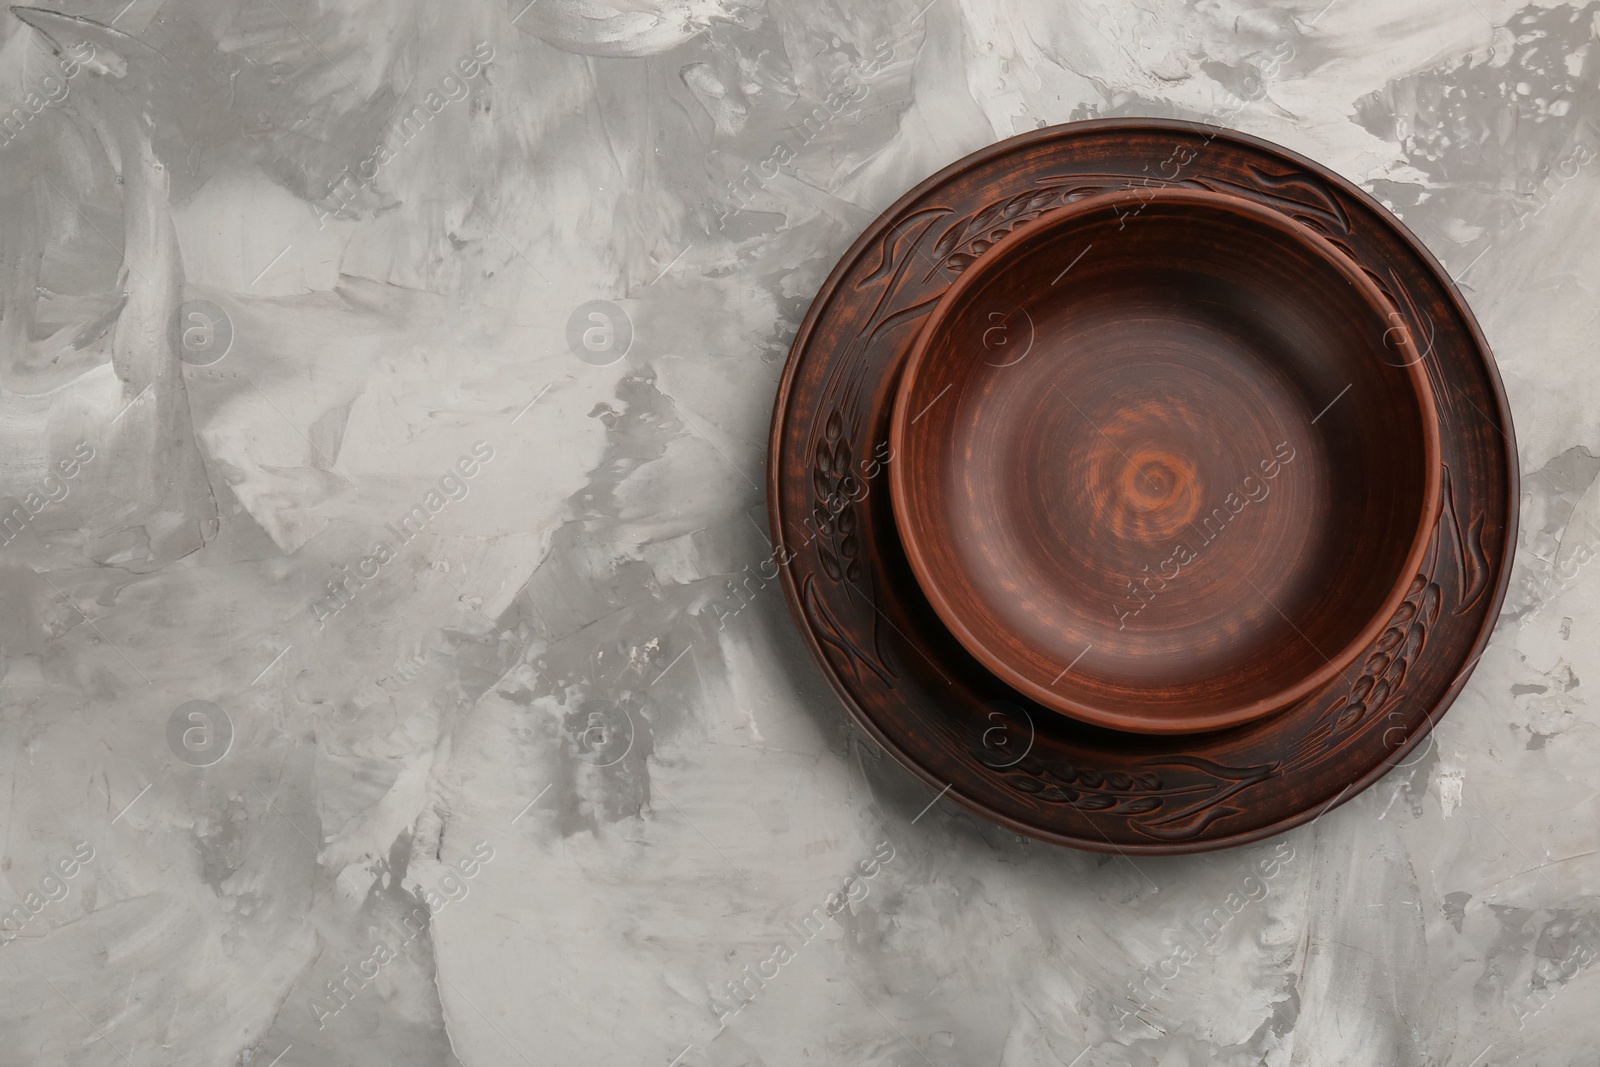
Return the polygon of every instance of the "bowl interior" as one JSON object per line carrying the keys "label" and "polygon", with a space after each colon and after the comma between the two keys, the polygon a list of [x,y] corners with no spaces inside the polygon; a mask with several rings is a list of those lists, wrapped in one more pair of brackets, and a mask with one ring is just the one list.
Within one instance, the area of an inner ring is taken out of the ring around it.
{"label": "bowl interior", "polygon": [[1378,289],[1337,251],[1294,221],[1248,202],[1205,192],[1153,190],[1081,200],[1015,232],[970,266],[929,316],[901,380],[892,432],[894,509],[908,556],[933,606],[962,643],[1002,679],[1047,706],[1114,729],[1171,733],[1222,728],[1276,711],[1343,671],[1393,613],[1416,571],[1438,496],[1438,425],[1417,350]]}

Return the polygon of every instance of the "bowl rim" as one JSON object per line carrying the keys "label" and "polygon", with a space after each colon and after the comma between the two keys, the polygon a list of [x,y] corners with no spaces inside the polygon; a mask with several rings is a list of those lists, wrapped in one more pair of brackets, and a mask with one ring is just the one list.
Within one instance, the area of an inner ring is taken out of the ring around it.
{"label": "bowl rim", "polygon": [[[891,504],[899,538],[917,582],[946,627],[963,647],[1002,681],[1047,708],[1083,722],[1127,733],[1173,735],[1211,732],[1239,725],[1285,710],[1343,673],[1378,636],[1398,609],[1422,563],[1440,506],[1442,449],[1438,416],[1431,384],[1405,319],[1372,279],[1338,247],[1306,225],[1278,211],[1236,195],[1187,188],[1157,187],[1097,193],[1051,210],[1009,232],[970,264],[946,289],[924,319],[895,387],[889,442],[895,462],[889,464]],[[1057,692],[1016,669],[969,627],[948,598],[911,516],[909,474],[910,399],[938,328],[946,322],[958,301],[994,273],[1009,265],[1007,255],[1016,245],[1090,215],[1136,201],[1141,207],[1156,202],[1218,208],[1250,217],[1311,248],[1355,286],[1361,296],[1400,335],[1397,345],[1422,414],[1424,479],[1422,506],[1400,574],[1382,603],[1359,631],[1333,656],[1316,649],[1327,662],[1267,696],[1217,712],[1167,720],[1100,707]]]}

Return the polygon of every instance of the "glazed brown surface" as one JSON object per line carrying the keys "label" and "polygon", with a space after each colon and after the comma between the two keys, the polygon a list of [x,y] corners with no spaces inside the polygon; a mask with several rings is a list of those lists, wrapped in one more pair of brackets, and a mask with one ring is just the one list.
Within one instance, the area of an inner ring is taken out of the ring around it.
{"label": "glazed brown surface", "polygon": [[1165,734],[1217,729],[1277,711],[1343,672],[1399,606],[1425,548],[1438,495],[1439,437],[1429,383],[1394,307],[1359,269],[1307,227],[1243,197],[1179,188],[1088,197],[1015,229],[962,274],[928,315],[901,379],[892,428],[894,508],[903,545],[923,589],[951,632],[997,676],[1044,706],[1108,728]]}
{"label": "glazed brown surface", "polygon": [[[1163,120],[1103,120],[1042,129],[996,144],[950,166],[906,194],[856,240],[823,284],[794,340],[774,407],[767,471],[769,520],[784,592],[800,634],[826,680],[861,728],[937,794],[1018,833],[1082,849],[1135,855],[1201,851],[1246,843],[1310,821],[1411,759],[1467,680],[1490,635],[1506,586],[1516,530],[1517,474],[1513,426],[1493,360],[1467,306],[1432,256],[1371,197],[1318,164],[1261,140],[1193,123]],[[1433,388],[1440,424],[1441,490],[1425,553],[1400,605],[1347,672],[1281,713],[1229,729],[1197,735],[1140,735],[1102,730],[1049,711],[999,680],[952,636],[924,597],[900,545],[888,491],[889,427],[899,375],[925,317],[952,282],[1011,231],[1051,209],[1096,194],[1158,187],[1206,189],[1250,198],[1309,226],[1348,255],[1399,310]]]}

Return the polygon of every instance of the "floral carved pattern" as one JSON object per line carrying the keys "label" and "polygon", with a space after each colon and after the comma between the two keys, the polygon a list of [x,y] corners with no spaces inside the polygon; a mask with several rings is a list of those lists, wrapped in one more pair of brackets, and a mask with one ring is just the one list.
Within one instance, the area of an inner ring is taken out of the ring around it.
{"label": "floral carved pattern", "polygon": [[850,440],[844,435],[841,415],[835,410],[826,418],[824,433],[816,445],[812,470],[814,498],[811,518],[814,522],[819,562],[829,578],[835,581],[859,582],[862,576],[857,511],[853,495],[860,482],[853,470]]}
{"label": "floral carved pattern", "polygon": [[1342,239],[1350,235],[1349,218],[1324,186],[1307,176],[1292,173],[1276,175],[1252,166],[1248,183],[1214,178],[1166,178],[1109,174],[1095,174],[1040,180],[1038,187],[995,201],[947,226],[932,248],[933,268],[943,267],[957,275],[1013,230],[1053,209],[1096,194],[1158,188],[1192,188],[1241,196],[1260,202],[1321,231],[1348,253]]}
{"label": "floral carved pattern", "polygon": [[1408,588],[1406,598],[1396,610],[1363,662],[1360,676],[1347,692],[1337,697],[1325,714],[1331,717],[1333,735],[1342,734],[1370,717],[1387,711],[1391,702],[1398,699],[1409,670],[1419,657],[1427,641],[1429,629],[1437,622],[1440,606],[1440,588],[1428,574],[1418,574]]}
{"label": "floral carved pattern", "polygon": [[1108,187],[1098,183],[1088,184],[1076,181],[1023,192],[993,203],[973,214],[958,220],[946,229],[933,246],[932,253],[935,269],[942,266],[956,273],[962,272],[987,250],[1019,226],[1038,217],[1047,211],[1093,192],[1105,191]]}
{"label": "floral carved pattern", "polygon": [[[1440,572],[1448,555],[1455,564],[1449,579],[1457,601],[1452,613],[1459,615],[1470,609],[1488,588],[1488,564],[1481,546],[1482,515],[1475,516],[1464,526],[1457,509],[1451,473],[1447,464],[1441,471],[1440,504],[1428,550],[1400,605],[1360,662],[1360,673],[1347,688],[1332,691],[1333,699],[1317,716],[1317,727],[1304,737],[1286,767],[1291,768],[1317,761],[1359,735],[1360,728],[1394,709],[1402,698],[1407,677],[1423,655],[1432,632],[1440,620],[1444,597]],[[1326,699],[1330,692],[1326,691],[1311,702]]]}
{"label": "floral carved pattern", "polygon": [[1272,777],[1278,769],[1275,763],[1241,768],[1229,767],[1196,757],[1175,757],[1143,764],[1137,771],[1102,771],[1055,761],[1024,760],[1018,767],[1003,773],[1002,780],[1010,787],[1044,803],[1068,805],[1081,812],[1124,817],[1130,827],[1152,839],[1178,841],[1196,836],[1214,821],[1242,810],[1226,803],[1233,796]]}
{"label": "floral carved pattern", "polygon": [[853,405],[856,390],[847,386],[839,403],[825,414],[811,450],[810,479],[810,509],[804,520],[804,547],[813,551],[816,568],[832,585],[843,587],[852,601],[864,601],[872,617],[866,623],[874,648],[869,651],[851,637],[853,628],[842,624],[819,591],[815,570],[804,577],[799,586],[802,606],[820,640],[838,652],[847,667],[860,679],[864,669],[886,686],[893,689],[894,672],[886,666],[877,650],[877,610],[866,587],[861,503],[870,488],[864,479],[867,465],[858,468],[852,441],[858,430],[857,420],[846,421],[845,409]]}
{"label": "floral carved pattern", "polygon": [[860,677],[862,668],[868,670],[885,685],[891,688],[893,675],[875,654],[869,654],[858,645],[829,608],[826,601],[818,593],[815,575],[806,574],[800,584],[801,599],[806,616],[819,640],[834,649],[845,661],[854,674]]}

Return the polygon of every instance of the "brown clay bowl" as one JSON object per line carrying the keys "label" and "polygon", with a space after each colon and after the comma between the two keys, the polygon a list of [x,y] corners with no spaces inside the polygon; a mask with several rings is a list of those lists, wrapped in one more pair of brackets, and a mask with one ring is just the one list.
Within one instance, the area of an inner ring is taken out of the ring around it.
{"label": "brown clay bowl", "polygon": [[1051,709],[1112,730],[1171,734],[1219,730],[1282,710],[1343,672],[1389,623],[1417,573],[1440,498],[1439,423],[1426,373],[1402,319],[1366,273],[1311,229],[1254,201],[1213,192],[1166,188],[1087,197],[1014,230],[966,268],[929,313],[899,383],[891,429],[892,506],[908,559],[931,604],[962,645],[1006,683]]}

